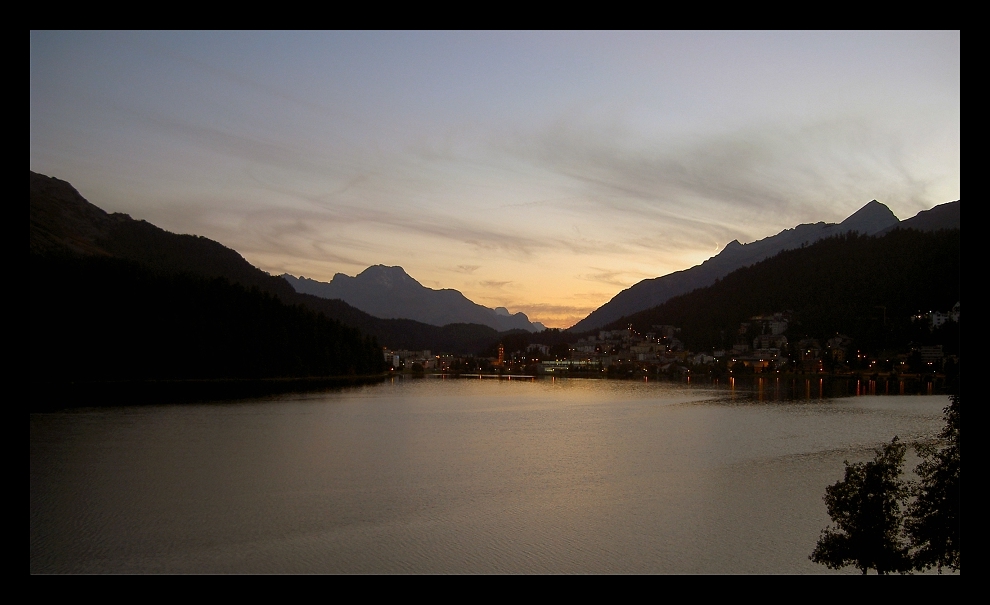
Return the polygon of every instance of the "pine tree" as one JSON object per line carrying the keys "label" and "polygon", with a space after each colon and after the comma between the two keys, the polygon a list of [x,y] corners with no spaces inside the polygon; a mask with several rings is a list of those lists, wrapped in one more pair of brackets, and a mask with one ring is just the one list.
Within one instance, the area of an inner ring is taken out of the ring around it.
{"label": "pine tree", "polygon": [[915,470],[920,480],[915,491],[915,499],[907,509],[905,526],[913,548],[913,561],[916,569],[921,570],[935,567],[940,574],[944,566],[956,571],[960,570],[960,491],[959,414],[960,398],[955,394],[944,411],[946,425],[939,436],[943,444],[919,447],[918,452],[923,460]]}
{"label": "pine tree", "polygon": [[876,457],[869,462],[851,464],[845,462],[845,479],[826,488],[825,501],[829,515],[837,527],[824,529],[814,550],[809,559],[833,569],[853,565],[866,574],[869,569],[874,569],[880,574],[909,571],[912,567],[907,546],[901,536],[901,508],[910,493],[908,487],[900,478],[906,447],[895,437],[890,443],[875,451]]}

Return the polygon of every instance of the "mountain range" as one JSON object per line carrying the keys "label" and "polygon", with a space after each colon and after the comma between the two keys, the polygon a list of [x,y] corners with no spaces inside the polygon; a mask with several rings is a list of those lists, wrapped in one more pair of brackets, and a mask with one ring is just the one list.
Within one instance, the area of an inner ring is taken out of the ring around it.
{"label": "mountain range", "polygon": [[832,236],[855,232],[865,235],[879,235],[900,227],[928,231],[944,228],[959,228],[959,201],[950,202],[920,213],[911,219],[900,221],[887,206],[874,199],[839,224],[827,223],[802,224],[769,237],[745,245],[733,240],[717,255],[694,267],[659,277],[644,280],[620,292],[607,303],[570,328],[569,332],[578,333],[596,330],[626,316],[655,307],[676,296],[709,286],[737,269],[750,266],[783,251],[802,247]]}
{"label": "mountain range", "polygon": [[[456,353],[470,353],[487,348],[499,339],[498,331],[488,326],[475,324],[450,324],[440,327],[408,319],[384,319],[373,316],[338,299],[328,299],[295,291],[287,281],[256,268],[235,251],[205,237],[171,233],[143,220],[136,220],[123,213],[108,213],[87,200],[67,182],[31,171],[30,176],[30,256],[65,256],[114,259],[134,263],[150,272],[167,275],[186,275],[209,279],[219,279],[275,297],[287,305],[300,305],[376,339],[379,344],[395,349],[426,349]],[[32,285],[61,298],[103,296],[97,290],[74,291],[62,283],[46,283],[48,274],[32,274]]]}
{"label": "mountain range", "polygon": [[478,324],[491,327],[500,332],[510,330],[519,329],[535,332],[546,329],[540,322],[530,322],[525,314],[520,312],[513,314],[503,307],[492,309],[475,303],[455,289],[429,289],[406,273],[403,267],[376,265],[368,268],[353,278],[338,272],[330,282],[321,282],[303,277],[297,277],[287,274],[282,276],[296,291],[329,299],[339,299],[373,316],[383,318],[405,318],[437,326],[459,323]]}
{"label": "mountain range", "polygon": [[[87,201],[67,182],[31,172],[30,247],[32,256],[55,252],[127,260],[161,273],[194,275],[211,279],[219,278],[272,295],[289,305],[301,305],[358,330],[392,349],[429,349],[439,351],[473,353],[496,344],[505,330],[538,330],[543,327],[520,313],[511,315],[504,308],[489,309],[472,302],[455,290],[434,290],[424,287],[399,267],[374,266],[355,277],[338,274],[330,284],[289,276],[275,277],[251,265],[235,251],[205,237],[174,234],[122,213],[109,214]],[[711,285],[726,275],[787,250],[809,245],[821,239],[852,232],[875,236],[901,227],[925,231],[960,227],[959,201],[943,204],[902,222],[882,203],[872,201],[840,224],[806,224],[746,245],[733,240],[720,254],[690,269],[643,281],[622,292],[569,330],[570,334],[597,329],[623,317],[658,306],[672,297]],[[345,301],[363,298],[368,308],[387,317],[398,317],[395,308],[418,313],[421,319],[381,318]],[[73,296],[79,294],[65,290],[58,296]]]}
{"label": "mountain range", "polygon": [[792,347],[804,339],[812,339],[824,346],[829,339],[841,334],[837,345],[847,353],[857,352],[886,358],[909,354],[913,347],[942,345],[944,355],[959,355],[959,318],[939,324],[918,318],[935,311],[946,314],[960,303],[961,265],[960,229],[923,230],[903,227],[879,236],[848,233],[820,240],[810,245],[781,252],[751,266],[738,269],[713,284],[669,299],[666,303],[623,317],[605,326],[604,330],[623,330],[629,326],[643,333],[657,330],[657,326],[674,326],[678,338],[689,351],[711,351],[743,344],[758,348],[753,338],[771,333],[768,323],[755,317],[777,316],[787,324],[784,333]]}

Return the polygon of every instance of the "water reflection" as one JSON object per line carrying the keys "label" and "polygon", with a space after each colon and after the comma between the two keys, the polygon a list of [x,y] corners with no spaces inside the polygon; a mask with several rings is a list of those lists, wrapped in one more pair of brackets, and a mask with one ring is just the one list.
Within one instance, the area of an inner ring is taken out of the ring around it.
{"label": "water reflection", "polygon": [[869,458],[872,448],[896,435],[908,443],[925,439],[940,429],[944,396],[871,396],[869,386],[833,382],[826,378],[735,377],[702,385],[656,381],[436,379],[398,379],[339,392],[286,396],[238,403],[128,407],[31,415],[30,437],[30,567],[32,573],[127,572],[328,573],[828,573],[806,559],[828,519],[821,494],[842,475],[842,461]]}
{"label": "water reflection", "polygon": [[[730,376],[722,379],[712,378],[707,385],[711,388],[728,390],[730,397],[744,397],[751,396],[759,401],[785,401],[818,400],[865,396],[898,395],[939,395],[935,382],[894,377],[867,378],[826,376],[805,377],[755,376],[750,377]],[[699,380],[696,376],[691,379],[685,379],[683,385],[699,386]]]}

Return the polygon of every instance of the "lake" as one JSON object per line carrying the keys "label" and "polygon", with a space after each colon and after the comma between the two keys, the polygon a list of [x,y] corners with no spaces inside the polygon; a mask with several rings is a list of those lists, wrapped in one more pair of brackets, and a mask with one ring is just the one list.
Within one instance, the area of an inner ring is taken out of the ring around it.
{"label": "lake", "polygon": [[[822,529],[830,523],[822,498],[826,486],[843,477],[843,463],[872,459],[872,449],[896,436],[911,445],[939,432],[946,395],[870,395],[829,398],[809,387],[786,390],[770,380],[753,387],[580,379],[508,380],[427,378],[395,380],[351,389],[234,402],[79,409],[30,415],[30,572],[39,573],[837,573],[807,560]],[[918,462],[909,448],[906,472]]]}

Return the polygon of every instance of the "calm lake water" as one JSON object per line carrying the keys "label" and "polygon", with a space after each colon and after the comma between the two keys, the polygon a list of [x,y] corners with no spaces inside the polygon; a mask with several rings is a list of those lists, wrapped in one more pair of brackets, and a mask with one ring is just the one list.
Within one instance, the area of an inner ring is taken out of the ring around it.
{"label": "calm lake water", "polygon": [[[604,380],[449,380],[407,379],[342,391],[227,403],[121,407],[30,415],[30,572],[42,573],[836,573],[807,560],[821,531],[829,522],[822,498],[826,486],[842,478],[844,462],[871,459],[873,448],[897,435],[908,444],[929,438],[940,430],[947,396],[876,395],[788,400],[772,396],[773,386],[753,390]],[[910,449],[906,471],[918,462]]]}

